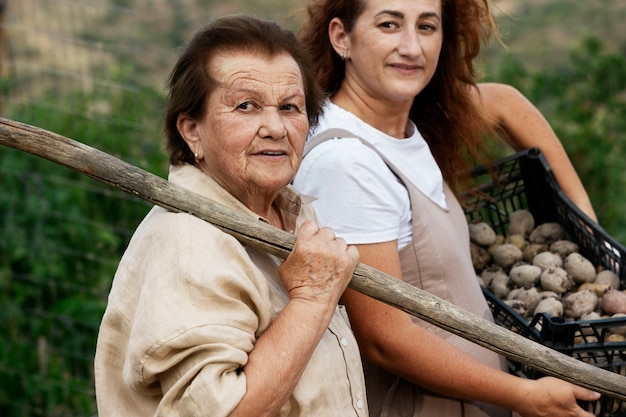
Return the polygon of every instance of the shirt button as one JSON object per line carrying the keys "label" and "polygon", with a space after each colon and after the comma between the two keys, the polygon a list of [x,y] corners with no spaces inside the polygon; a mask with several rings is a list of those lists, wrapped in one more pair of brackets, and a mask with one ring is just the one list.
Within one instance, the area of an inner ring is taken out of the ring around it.
{"label": "shirt button", "polygon": [[347,339],[343,338],[341,338],[340,342],[342,346],[346,347],[347,345],[348,347],[348,343]]}
{"label": "shirt button", "polygon": [[361,400],[357,400],[356,404],[357,408],[362,409],[364,405],[363,401]]}

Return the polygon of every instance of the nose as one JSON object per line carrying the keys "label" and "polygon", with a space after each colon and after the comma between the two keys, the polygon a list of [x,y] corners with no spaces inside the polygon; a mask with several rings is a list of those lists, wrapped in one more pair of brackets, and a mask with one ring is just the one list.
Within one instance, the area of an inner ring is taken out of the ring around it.
{"label": "nose", "polygon": [[263,117],[261,125],[259,129],[259,135],[261,138],[277,140],[282,138],[286,136],[287,132],[283,121],[279,113],[279,110],[275,108],[266,108],[263,113]]}
{"label": "nose", "polygon": [[409,57],[416,57],[422,54],[422,46],[420,36],[416,31],[410,30],[406,30],[402,32],[402,33],[398,47],[398,51],[401,55]]}

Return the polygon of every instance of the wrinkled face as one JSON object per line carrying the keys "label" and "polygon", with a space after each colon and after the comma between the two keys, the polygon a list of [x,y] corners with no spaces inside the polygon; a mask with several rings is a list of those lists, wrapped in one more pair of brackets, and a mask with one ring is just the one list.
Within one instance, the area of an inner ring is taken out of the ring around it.
{"label": "wrinkled face", "polygon": [[[199,167],[246,205],[251,199],[272,196],[291,181],[299,166],[309,126],[306,112],[304,88],[301,73],[295,60],[286,53],[270,58],[257,54],[230,51],[220,53],[212,58],[208,71],[219,84],[208,99],[206,113],[203,119],[193,122],[195,129],[189,129],[190,135],[184,135],[191,149],[201,160]],[[186,138],[192,135],[196,135],[191,142]]]}
{"label": "wrinkled face", "polygon": [[349,60],[346,66],[346,80],[355,88],[364,92],[371,97],[396,103],[412,99],[422,91],[432,78],[436,70],[443,39],[443,29],[441,0],[367,0],[365,9],[356,21],[352,32],[347,35]]}

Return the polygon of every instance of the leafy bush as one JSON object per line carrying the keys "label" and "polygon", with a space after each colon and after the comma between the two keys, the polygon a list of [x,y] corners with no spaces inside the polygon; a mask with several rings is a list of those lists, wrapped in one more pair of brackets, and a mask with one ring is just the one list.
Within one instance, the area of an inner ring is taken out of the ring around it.
{"label": "leafy bush", "polygon": [[[148,204],[78,173],[39,158],[0,146],[0,179],[3,191],[0,195],[0,225],[3,238],[0,243],[0,372],[8,377],[0,379],[0,414],[8,416],[41,416],[92,415],[96,412],[92,368],[96,337],[114,270],[133,230],[149,208]],[[53,131],[114,154],[162,176],[166,167],[160,139],[160,109],[164,99],[154,91],[116,90],[107,94],[75,92],[65,97],[63,109],[49,104],[59,100],[54,94],[39,103],[11,109],[10,118]],[[153,120],[147,120],[146,115],[153,115]]]}

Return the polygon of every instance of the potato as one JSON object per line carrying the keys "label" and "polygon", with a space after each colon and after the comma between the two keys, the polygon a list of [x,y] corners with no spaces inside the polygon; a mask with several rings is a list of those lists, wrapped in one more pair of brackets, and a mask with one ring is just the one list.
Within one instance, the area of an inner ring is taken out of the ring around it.
{"label": "potato", "polygon": [[534,228],[534,218],[531,212],[525,209],[521,209],[512,212],[509,216],[508,229],[508,235],[520,235],[524,237],[524,238],[528,237]]}
{"label": "potato", "polygon": [[470,254],[473,266],[476,271],[480,271],[486,267],[491,261],[491,256],[486,249],[479,246],[474,243],[470,242]]}
{"label": "potato", "polygon": [[541,300],[542,298],[536,287],[532,287],[528,289],[522,288],[515,289],[511,291],[507,297],[508,300],[514,300],[523,301],[527,308],[527,311],[533,312],[537,305]]}
{"label": "potato", "polygon": [[565,234],[564,228],[558,223],[552,222],[548,222],[539,225],[530,233],[529,238],[529,242],[534,243],[543,243],[550,244],[558,240],[562,240]]}
{"label": "potato", "polygon": [[557,240],[551,244],[549,249],[550,251],[559,255],[564,259],[570,254],[574,252],[578,252],[579,246],[575,243],[568,240]]}
{"label": "potato", "polygon": [[563,269],[559,267],[544,269],[540,277],[540,284],[543,289],[548,291],[552,291],[558,294],[562,294],[568,291],[573,287],[574,283],[568,273]]}
{"label": "potato", "polygon": [[542,252],[536,255],[533,259],[532,264],[537,266],[544,270],[551,268],[562,267],[563,261],[560,256],[552,252],[546,251],[547,252]]}
{"label": "potato", "polygon": [[541,276],[542,272],[541,268],[537,266],[525,264],[520,264],[512,267],[509,273],[510,280],[518,287],[525,288],[529,288],[537,282]]}
{"label": "potato", "polygon": [[489,290],[501,299],[507,296],[511,289],[511,281],[508,275],[501,267],[492,264],[481,272],[481,277],[485,282]]}
{"label": "potato", "polygon": [[596,277],[596,271],[594,265],[587,259],[579,253],[575,252],[568,255],[563,262],[563,267],[571,276],[575,283],[581,284],[594,281]]}
{"label": "potato", "polygon": [[[610,332],[621,335],[622,336],[626,336],[626,324],[624,325],[618,326],[614,326],[610,328]],[[613,315],[612,314],[611,318],[621,318],[623,321],[626,317],[626,314],[622,313],[617,313]],[[626,321],[623,322],[626,323]]]}
{"label": "potato", "polygon": [[541,297],[541,299],[552,298],[560,298],[560,295],[552,291],[548,291],[547,290],[543,291],[540,291],[539,294]]}
{"label": "potato", "polygon": [[497,296],[501,299],[506,298],[510,292],[512,286],[510,277],[506,273],[502,272],[501,274],[494,276],[489,285],[488,284],[488,289]]}
{"label": "potato", "polygon": [[533,258],[538,254],[549,250],[549,246],[547,244],[533,243],[528,243],[523,250],[523,260],[532,263]]}
{"label": "potato", "polygon": [[510,235],[505,239],[505,243],[511,244],[517,247],[521,250],[523,251],[526,246],[527,246],[527,242],[523,236],[519,234],[512,234],[514,235]]}
{"label": "potato", "polygon": [[508,306],[523,317],[527,316],[528,308],[524,302],[520,300],[513,299],[511,300],[508,299],[503,301]]}
{"label": "potato", "polygon": [[563,298],[564,314],[569,317],[577,319],[586,314],[593,312],[597,307],[599,300],[598,296],[593,292],[589,290],[584,290],[582,291],[570,293]]}
{"label": "potato", "polygon": [[493,252],[496,248],[504,243],[505,243],[505,237],[501,235],[497,235],[496,238],[495,242],[490,246],[487,249],[489,253],[489,254],[493,256]]}
{"label": "potato", "polygon": [[584,283],[579,286],[577,290],[578,291],[589,290],[593,291],[596,295],[600,297],[610,289],[610,286],[603,284],[591,283],[587,282],[589,283]]}
{"label": "potato", "polygon": [[593,282],[598,284],[607,285],[612,289],[620,289],[620,280],[617,274],[610,270],[604,270],[599,272],[596,276],[595,280]]}
{"label": "potato", "polygon": [[598,320],[602,319],[602,317],[598,312],[594,311],[592,312],[587,314],[583,314],[580,318],[582,320],[588,321],[591,320]]}
{"label": "potato", "polygon": [[480,276],[485,280],[488,285],[495,276],[503,274],[503,275],[507,275],[502,268],[497,265],[493,264],[492,264],[480,271]]}
{"label": "potato", "polygon": [[514,245],[505,243],[501,245],[493,251],[492,257],[494,262],[498,265],[506,270],[510,269],[511,266],[518,262],[522,260],[523,256],[522,251]]}
{"label": "potato", "polygon": [[540,301],[537,305],[535,309],[533,314],[536,315],[541,313],[545,313],[552,317],[562,317],[564,312],[564,308],[562,302],[555,298],[547,298]]}
{"label": "potato", "polygon": [[612,331],[615,329],[611,329],[611,330],[605,338],[605,342],[622,342],[626,341],[626,337],[623,335]]}
{"label": "potato", "polygon": [[470,241],[482,247],[488,247],[495,243],[496,239],[496,233],[492,227],[487,223],[483,221],[473,222],[468,224],[469,230]]}
{"label": "potato", "polygon": [[612,289],[603,294],[601,301],[601,306],[603,311],[610,315],[613,315],[619,313],[626,313],[626,294],[622,291]]}
{"label": "potato", "polygon": [[[607,319],[616,311],[623,311],[626,316],[626,292],[609,292],[622,286],[619,276],[613,271],[598,268],[578,252],[579,245],[564,238],[565,230],[559,223],[545,223],[528,229],[529,219],[523,210],[511,216],[513,227],[509,227],[505,236],[496,234],[493,244],[484,247],[476,244],[476,238],[471,242],[474,262],[479,257],[481,262],[475,264],[476,274],[481,284],[527,319],[540,312],[552,315],[560,315],[567,320],[596,320]],[[483,228],[481,221],[473,223],[472,227],[479,231]],[[553,299],[562,303],[563,314],[555,301],[543,301]],[[603,304],[608,305],[609,311],[603,311]],[[491,256],[489,260],[483,249]],[[608,292],[607,301],[602,301]],[[626,321],[623,327],[626,335]],[[516,226],[515,222],[523,223]]]}

